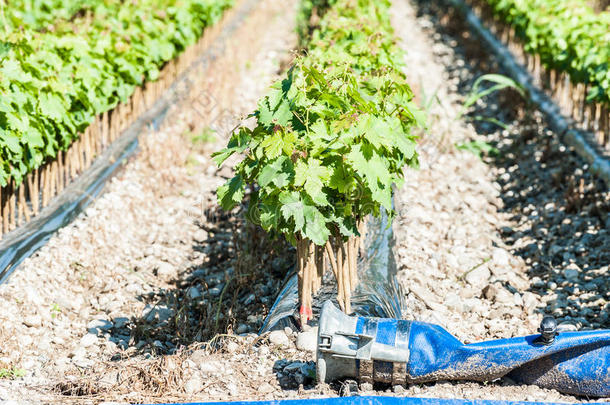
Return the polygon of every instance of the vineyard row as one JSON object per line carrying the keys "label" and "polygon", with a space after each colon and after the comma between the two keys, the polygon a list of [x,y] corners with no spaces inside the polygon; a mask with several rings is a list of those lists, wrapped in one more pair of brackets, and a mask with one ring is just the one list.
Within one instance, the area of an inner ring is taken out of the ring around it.
{"label": "vineyard row", "polygon": [[532,0],[527,2],[512,0],[468,0],[466,1],[491,30],[510,50],[520,63],[527,67],[538,87],[544,89],[566,116],[573,118],[579,128],[594,134],[598,144],[606,148],[610,147],[610,12],[595,13],[583,0]]}
{"label": "vineyard row", "polygon": [[[222,21],[216,21],[216,17],[208,21],[215,24],[205,29],[205,35],[200,35],[197,41],[184,49],[177,57],[159,65],[159,71],[154,80],[149,80],[138,86],[134,86],[123,101],[117,99],[114,108],[92,115],[90,123],[86,125],[82,131],[70,136],[72,140],[57,141],[57,126],[50,125],[50,118],[42,115],[35,118],[46,122],[49,132],[46,136],[54,142],[41,145],[43,157],[39,158],[41,164],[24,168],[25,164],[20,164],[13,159],[34,159],[31,149],[36,147],[27,136],[28,131],[20,132],[7,125],[9,114],[5,109],[0,108],[0,124],[1,138],[2,166],[15,173],[16,167],[22,167],[23,173],[19,178],[5,174],[4,184],[0,189],[0,237],[26,223],[37,215],[73,180],[90,167],[96,158],[147,110],[151,108],[159,98],[174,82],[179,75],[186,71],[219,34],[224,24],[234,14],[234,9],[223,14]],[[0,98],[0,106],[6,107],[7,100],[19,93],[12,78],[8,78],[2,74],[7,68],[5,58],[0,69],[0,83],[7,83],[12,92],[8,94],[7,99]],[[28,126],[35,120],[31,117],[39,113],[33,108],[29,114],[23,114],[22,119],[29,120]],[[74,89],[79,87],[78,94],[82,93],[84,84],[74,79]],[[62,94],[63,100],[74,100],[75,95],[68,92]],[[7,143],[10,143],[15,138],[13,155]],[[43,80],[24,71],[19,74],[30,74],[33,81]],[[90,91],[99,92],[99,88],[93,87]],[[66,114],[75,115],[79,114],[65,111]],[[115,91],[110,97],[118,97]],[[14,102],[10,108],[16,108]],[[33,58],[37,53],[30,53]]]}

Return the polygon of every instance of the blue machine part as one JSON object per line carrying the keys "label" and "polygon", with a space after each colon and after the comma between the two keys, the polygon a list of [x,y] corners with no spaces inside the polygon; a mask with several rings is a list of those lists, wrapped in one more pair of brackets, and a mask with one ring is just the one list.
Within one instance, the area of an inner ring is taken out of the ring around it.
{"label": "blue machine part", "polygon": [[395,384],[431,382],[441,380],[460,380],[489,381],[505,376],[519,382],[555,389],[563,393],[601,397],[610,397],[610,330],[575,332],[564,332],[545,340],[543,335],[535,335],[470,344],[464,344],[438,325],[414,321],[347,316],[330,302],[325,302],[321,313],[318,334],[317,372],[319,381],[329,382],[334,379],[357,378],[365,382],[379,382]]}

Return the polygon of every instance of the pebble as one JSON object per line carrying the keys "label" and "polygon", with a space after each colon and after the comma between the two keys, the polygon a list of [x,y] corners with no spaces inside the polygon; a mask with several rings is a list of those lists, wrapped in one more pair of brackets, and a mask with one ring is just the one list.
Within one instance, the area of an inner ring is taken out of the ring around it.
{"label": "pebble", "polygon": [[559,255],[564,249],[561,245],[555,244],[553,244],[549,249],[549,255],[551,255],[553,257]]}
{"label": "pebble", "polygon": [[42,317],[39,315],[31,315],[25,317],[22,322],[25,326],[30,327],[38,327],[42,325]]}
{"label": "pebble", "polygon": [[240,346],[235,342],[234,341],[230,341],[226,344],[225,348],[228,353],[234,353],[238,351]]}
{"label": "pebble", "polygon": [[558,331],[563,332],[573,331],[577,331],[578,330],[577,326],[573,323],[568,321],[564,321],[564,322],[559,323],[557,327]]}
{"label": "pebble", "polygon": [[534,312],[538,305],[538,299],[536,295],[531,292],[527,291],[527,292],[523,293],[522,297],[523,305],[527,312],[530,313]]}
{"label": "pebble", "polygon": [[363,382],[365,383],[360,383],[360,385],[359,387],[361,392],[369,392],[373,391],[374,388],[372,384],[367,382]]}
{"label": "pebble", "polygon": [[299,333],[296,339],[296,345],[297,349],[310,352],[315,352],[317,348],[317,327],[308,331]]}
{"label": "pebble", "polygon": [[275,390],[273,386],[267,382],[266,382],[262,384],[257,389],[259,393],[270,393],[274,391]]}
{"label": "pebble", "polygon": [[189,358],[192,361],[197,365],[202,372],[209,373],[213,373],[219,371],[221,367],[221,365],[218,361],[211,359],[210,355],[204,350],[195,350]]}
{"label": "pebble", "polygon": [[447,308],[461,312],[463,307],[461,298],[455,293],[451,292],[452,293],[448,293],[445,297],[444,304]]}
{"label": "pebble", "polygon": [[168,278],[175,275],[175,268],[169,263],[161,261],[157,265],[157,275],[164,278]]}
{"label": "pebble", "polygon": [[221,292],[221,289],[218,287],[214,287],[210,289],[209,288],[208,292],[211,297],[216,297],[220,296]]}
{"label": "pebble", "polygon": [[283,330],[279,330],[275,331],[270,332],[268,337],[270,342],[273,344],[281,346],[288,347],[290,346],[290,341],[288,337]]}
{"label": "pebble", "polygon": [[443,311],[443,306],[437,302],[433,294],[426,288],[424,288],[416,284],[411,284],[409,288],[413,294],[423,302],[427,306],[436,311]]}
{"label": "pebble", "polygon": [[94,362],[93,360],[79,357],[75,357],[73,360],[73,364],[77,367],[82,368],[90,368],[91,366]]}
{"label": "pebble", "polygon": [[148,323],[157,320],[162,323],[170,319],[174,312],[171,309],[164,305],[152,306],[154,305],[147,304],[142,313],[142,315]]}
{"label": "pebble", "polygon": [[285,366],[283,369],[284,372],[287,373],[301,372],[301,371],[303,367],[306,363],[298,361],[294,362],[292,362]]}
{"label": "pebble", "polygon": [[235,383],[231,382],[230,382],[226,384],[226,388],[231,396],[236,396],[239,394],[237,385]]}
{"label": "pebble", "polygon": [[510,293],[507,289],[503,288],[498,288],[496,293],[494,297],[494,301],[501,304],[510,305],[514,304],[514,299],[515,301],[514,295]]}
{"label": "pebble", "polygon": [[93,345],[98,342],[98,338],[95,333],[94,335],[93,333],[89,333],[85,335],[80,339],[79,344],[81,347],[85,348],[89,347]]}
{"label": "pebble", "polygon": [[569,264],[566,268],[565,267],[562,273],[565,278],[569,280],[577,280],[581,271],[581,269],[574,263]]}
{"label": "pebble", "polygon": [[113,323],[107,320],[103,319],[97,319],[91,321],[87,324],[87,328],[89,331],[89,333],[96,334],[100,332],[110,331],[109,330],[113,328]]}
{"label": "pebble", "polygon": [[21,343],[22,347],[26,347],[33,343],[34,340],[32,336],[29,335],[25,335],[20,338],[20,345]]}
{"label": "pebble", "polygon": [[198,229],[193,235],[193,239],[198,242],[203,242],[207,240],[208,238],[208,232],[203,229]]}
{"label": "pebble", "polygon": [[493,284],[488,284],[482,291],[484,297],[489,300],[493,300],[494,299],[496,295],[498,290],[497,289]]}
{"label": "pebble", "polygon": [[250,329],[248,325],[241,323],[243,324],[239,324],[236,330],[236,333],[239,335],[249,332]]}
{"label": "pebble", "polygon": [[125,317],[116,317],[118,318],[114,318],[114,328],[117,329],[121,329],[125,327],[129,321],[129,319]]}
{"label": "pebble", "polygon": [[197,287],[193,286],[191,288],[190,286],[187,292],[189,298],[193,300],[195,300],[201,297],[202,296],[201,293]]}
{"label": "pebble", "polygon": [[536,276],[531,279],[531,285],[536,288],[544,288],[546,284],[540,277]]}
{"label": "pebble", "polygon": [[470,284],[474,286],[481,286],[485,284],[491,276],[490,269],[484,264],[479,266],[471,271],[465,276],[465,280]]}
{"label": "pebble", "polygon": [[506,269],[510,266],[510,255],[505,249],[499,248],[494,248],[492,255],[492,259],[493,263],[494,264],[498,267]]}
{"label": "pebble", "polygon": [[452,254],[448,254],[445,259],[447,264],[450,268],[455,269],[459,267],[459,264],[456,256]]}
{"label": "pebble", "polygon": [[517,292],[516,291],[513,295],[513,303],[517,306],[523,306],[523,300],[521,295]]}
{"label": "pebble", "polygon": [[86,356],[86,352],[87,353],[85,348],[81,346],[75,348],[70,354],[72,358],[82,358]]}
{"label": "pebble", "polygon": [[184,387],[185,391],[189,394],[194,394],[200,391],[203,384],[203,382],[201,378],[198,373],[196,373],[185,383]]}
{"label": "pebble", "polygon": [[252,304],[256,298],[256,296],[252,293],[250,294],[244,298],[243,303],[243,304],[247,306],[248,305]]}

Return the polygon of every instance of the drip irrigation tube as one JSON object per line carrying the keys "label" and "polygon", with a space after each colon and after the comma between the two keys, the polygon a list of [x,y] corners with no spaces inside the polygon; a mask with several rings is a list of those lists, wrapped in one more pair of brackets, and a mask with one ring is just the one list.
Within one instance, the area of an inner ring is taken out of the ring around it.
{"label": "drip irrigation tube", "polygon": [[502,66],[512,78],[527,90],[530,99],[545,115],[552,130],[559,134],[565,143],[573,147],[576,152],[590,165],[590,170],[605,182],[610,190],[610,160],[600,152],[593,144],[587,140],[588,135],[584,132],[574,128],[572,120],[563,116],[559,108],[544,91],[534,84],[534,80],[525,68],[517,62],[508,48],[503,44],[486,28],[482,22],[463,0],[449,0],[449,3],[463,15],[467,23],[476,35],[482,39],[497,58]]}
{"label": "drip irrigation tube", "polygon": [[152,107],[143,114],[111,145],[97,158],[93,165],[69,185],[64,190],[56,199],[31,221],[8,234],[0,242],[0,283],[4,283],[18,265],[46,243],[56,231],[67,225],[79,214],[103,191],[106,181],[114,175],[122,165],[137,149],[139,136],[148,127],[159,128],[164,121],[171,106],[180,101],[188,94],[193,85],[191,75],[198,70],[205,68],[225,50],[227,39],[240,27],[242,22],[254,9],[259,0],[246,0],[228,23],[222,29],[220,34],[205,52],[182,73]]}

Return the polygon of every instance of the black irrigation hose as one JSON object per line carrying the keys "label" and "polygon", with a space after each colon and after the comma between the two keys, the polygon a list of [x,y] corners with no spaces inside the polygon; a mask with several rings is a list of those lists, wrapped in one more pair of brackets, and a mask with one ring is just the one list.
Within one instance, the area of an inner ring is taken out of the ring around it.
{"label": "black irrigation hose", "polygon": [[209,48],[180,75],[150,109],[145,112],[106,149],[84,173],[66,187],[63,192],[46,207],[31,221],[4,236],[0,243],[0,283],[4,282],[21,262],[47,243],[53,234],[61,228],[67,225],[91,203],[103,190],[106,182],[137,149],[139,135],[148,127],[158,128],[165,120],[170,107],[187,96],[194,83],[190,77],[192,73],[207,66],[225,51],[227,39],[242,25],[244,19],[251,14],[255,7],[261,0],[247,0],[225,26]]}
{"label": "black irrigation hose", "polygon": [[605,182],[606,186],[610,189],[610,160],[601,154],[593,143],[587,140],[588,136],[585,132],[575,129],[572,120],[563,116],[559,108],[544,91],[534,84],[534,80],[526,69],[516,61],[509,49],[502,43],[486,28],[484,24],[463,0],[449,0],[450,4],[454,7],[464,16],[465,20],[474,33],[486,43],[501,65],[512,78],[527,90],[531,102],[535,104],[540,111],[544,113],[552,130],[560,135],[563,141],[574,149],[590,166],[590,170]]}

